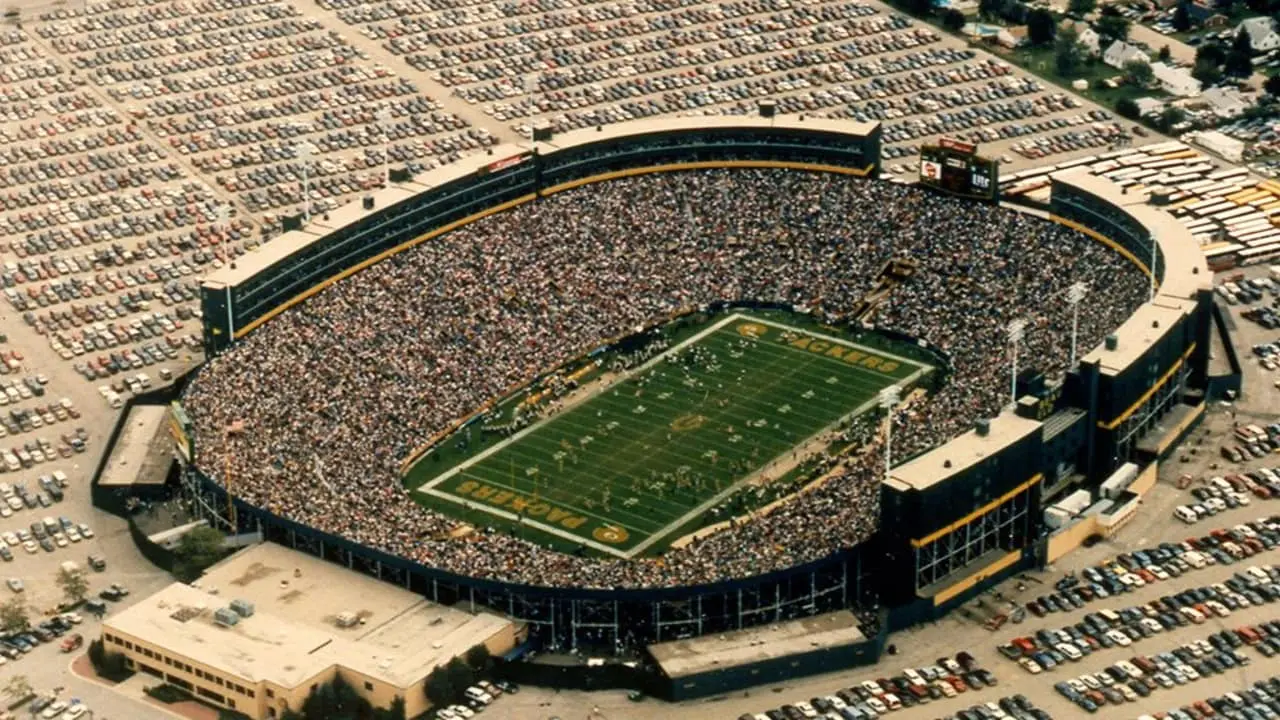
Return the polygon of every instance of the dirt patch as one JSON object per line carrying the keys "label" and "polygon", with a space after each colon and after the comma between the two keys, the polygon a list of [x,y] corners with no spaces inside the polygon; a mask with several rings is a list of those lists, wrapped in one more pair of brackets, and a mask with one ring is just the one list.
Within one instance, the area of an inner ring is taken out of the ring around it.
{"label": "dirt patch", "polygon": [[288,604],[302,597],[304,593],[302,590],[293,589],[279,596],[278,600],[283,603]]}
{"label": "dirt patch", "polygon": [[151,705],[194,720],[218,720],[219,714],[217,710],[194,701],[185,701],[168,704],[146,695],[143,699]]}
{"label": "dirt patch", "polygon": [[276,568],[265,565],[261,563],[253,563],[238,577],[230,581],[232,585],[243,587],[253,582],[269,577],[274,574],[280,572],[280,568]]}
{"label": "dirt patch", "polygon": [[118,683],[98,675],[86,653],[78,656],[73,660],[70,667],[73,673],[81,678],[107,686],[112,687],[118,684]]}

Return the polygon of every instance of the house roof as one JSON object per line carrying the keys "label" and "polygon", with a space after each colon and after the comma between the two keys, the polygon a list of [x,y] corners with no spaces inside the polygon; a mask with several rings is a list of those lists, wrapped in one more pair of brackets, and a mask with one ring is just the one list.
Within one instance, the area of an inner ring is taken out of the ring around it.
{"label": "house roof", "polygon": [[1252,44],[1256,44],[1269,36],[1276,34],[1273,20],[1269,17],[1261,16],[1252,18],[1242,21],[1238,27],[1244,30],[1249,36]]}
{"label": "house roof", "polygon": [[1138,46],[1129,44],[1120,40],[1116,40],[1107,48],[1105,54],[1112,57],[1121,62],[1126,62],[1132,59],[1139,58],[1147,58],[1146,53]]}

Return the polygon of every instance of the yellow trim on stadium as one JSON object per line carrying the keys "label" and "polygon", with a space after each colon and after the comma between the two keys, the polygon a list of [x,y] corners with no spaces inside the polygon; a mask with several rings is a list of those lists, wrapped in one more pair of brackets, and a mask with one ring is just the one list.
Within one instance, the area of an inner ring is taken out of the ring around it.
{"label": "yellow trim on stadium", "polygon": [[1005,555],[966,578],[936,593],[933,599],[935,607],[941,606],[951,599],[1018,561],[1022,556],[1021,551],[1013,551]]}
{"label": "yellow trim on stadium", "polygon": [[546,196],[592,183],[661,172],[700,169],[741,168],[764,168],[795,169],[816,172],[827,172],[864,177],[870,174],[876,168],[874,163],[860,169],[814,163],[797,162],[793,161],[740,160],[738,161],[694,161],[679,163],[672,163],[613,171],[565,182],[542,190],[541,195]]}
{"label": "yellow trim on stadium", "polygon": [[1044,474],[1038,473],[1029,479],[1003,495],[950,524],[921,538],[910,540],[912,546],[917,549],[929,544],[1005,503],[1043,480]]}
{"label": "yellow trim on stadium", "polygon": [[1097,427],[1107,430],[1112,430],[1129,417],[1158,390],[1173,377],[1176,372],[1195,350],[1198,345],[1193,341],[1184,353],[1155,384],[1142,394],[1137,400],[1111,422],[1097,421]]}
{"label": "yellow trim on stadium", "polygon": [[[1092,229],[1084,226],[1077,222],[1051,213],[1048,219],[1089,236],[1093,239],[1106,245],[1137,266],[1150,279],[1152,271],[1147,264],[1116,242]],[[1157,278],[1157,288],[1160,283]]]}
{"label": "yellow trim on stadium", "polygon": [[453,222],[394,247],[344,270],[298,294],[236,331],[234,336],[237,340],[279,314],[335,283],[355,273],[402,251],[418,245],[427,240],[495,213],[517,206],[534,199],[535,195],[531,193]]}

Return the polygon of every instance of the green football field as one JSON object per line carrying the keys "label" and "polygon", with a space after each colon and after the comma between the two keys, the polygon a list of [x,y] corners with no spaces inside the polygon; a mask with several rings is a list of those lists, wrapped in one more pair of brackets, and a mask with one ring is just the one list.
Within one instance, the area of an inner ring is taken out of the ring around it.
{"label": "green football field", "polygon": [[461,461],[432,471],[424,460],[410,471],[410,478],[428,478],[416,489],[425,505],[481,523],[487,516],[493,523],[534,537],[541,533],[609,555],[627,557],[663,550],[698,518],[747,483],[765,482],[788,471],[807,441],[876,406],[879,391],[895,383],[907,388],[931,368],[917,362],[826,334],[739,312],[724,316],[631,371],[587,382],[560,410]]}

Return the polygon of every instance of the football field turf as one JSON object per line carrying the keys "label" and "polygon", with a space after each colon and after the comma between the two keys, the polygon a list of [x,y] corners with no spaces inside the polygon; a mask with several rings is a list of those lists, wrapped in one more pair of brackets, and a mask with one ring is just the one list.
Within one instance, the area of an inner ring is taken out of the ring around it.
{"label": "football field turf", "polygon": [[797,446],[876,406],[879,391],[895,383],[907,388],[931,368],[918,362],[842,339],[740,312],[721,318],[629,372],[589,382],[564,407],[521,431],[441,471],[417,488],[426,505],[472,519],[490,517],[496,524],[543,533],[614,556],[627,557],[663,550],[680,531],[758,475],[771,478],[788,466]]}

